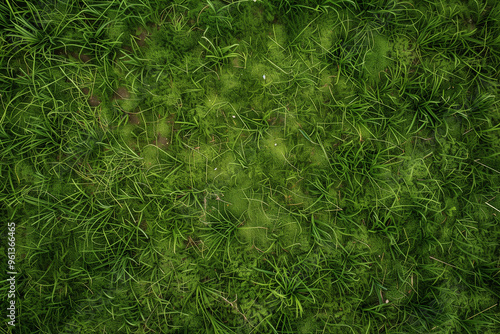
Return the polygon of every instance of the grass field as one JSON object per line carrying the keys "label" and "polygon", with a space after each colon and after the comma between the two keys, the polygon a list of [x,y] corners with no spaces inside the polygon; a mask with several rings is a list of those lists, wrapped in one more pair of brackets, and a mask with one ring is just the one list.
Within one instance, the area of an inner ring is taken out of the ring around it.
{"label": "grass field", "polygon": [[[18,1],[0,2],[0,179],[2,333],[495,333],[500,333],[500,2],[493,0],[245,0],[144,0],[86,1],[58,0]],[[13,300],[15,304],[15,321],[8,317]]]}

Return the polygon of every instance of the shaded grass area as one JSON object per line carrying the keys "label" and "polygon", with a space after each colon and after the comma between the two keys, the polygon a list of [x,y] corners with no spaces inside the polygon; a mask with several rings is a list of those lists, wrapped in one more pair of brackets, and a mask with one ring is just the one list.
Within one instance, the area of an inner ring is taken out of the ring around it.
{"label": "shaded grass area", "polygon": [[[18,333],[499,333],[500,264],[499,127],[500,6],[494,1],[205,1],[168,1],[8,2],[0,5],[0,119],[2,231],[7,236],[7,222],[16,222]],[[7,243],[2,243],[1,262],[7,263]],[[9,286],[5,283],[0,289],[6,295]]]}

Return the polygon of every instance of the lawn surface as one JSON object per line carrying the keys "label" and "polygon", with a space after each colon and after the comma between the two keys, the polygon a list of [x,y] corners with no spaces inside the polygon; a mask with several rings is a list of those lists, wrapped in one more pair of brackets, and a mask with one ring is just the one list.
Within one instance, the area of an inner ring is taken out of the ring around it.
{"label": "lawn surface", "polygon": [[[279,0],[235,1],[189,0],[73,1],[66,0],[8,1],[0,3],[0,196],[1,240],[3,333],[500,333],[500,121],[499,75],[500,61],[500,3],[494,0],[399,1],[395,0]],[[8,326],[8,258],[9,238],[15,238],[16,327]],[[6,225],[15,223],[15,236]]]}

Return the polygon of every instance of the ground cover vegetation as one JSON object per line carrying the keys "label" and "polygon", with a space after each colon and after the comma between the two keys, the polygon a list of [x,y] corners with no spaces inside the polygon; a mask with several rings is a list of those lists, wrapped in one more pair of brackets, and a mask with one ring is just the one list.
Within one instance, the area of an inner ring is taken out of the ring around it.
{"label": "ground cover vegetation", "polygon": [[[500,195],[500,127],[499,123],[500,3],[494,0],[324,0],[263,0],[251,1],[193,0],[75,1],[66,0],[8,1],[0,3],[0,195],[2,228],[1,263],[7,263],[7,222],[16,222],[17,308],[18,324],[14,333],[500,333]],[[9,285],[1,284],[2,297]]]}

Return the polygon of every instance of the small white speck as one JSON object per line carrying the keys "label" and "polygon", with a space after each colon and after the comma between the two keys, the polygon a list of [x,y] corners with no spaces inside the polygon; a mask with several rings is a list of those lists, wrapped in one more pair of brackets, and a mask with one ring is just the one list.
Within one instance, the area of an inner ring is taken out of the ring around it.
{"label": "small white speck", "polygon": [[216,170],[217,170],[217,166],[216,168],[213,169]]}
{"label": "small white speck", "polygon": [[277,143],[275,143],[274,146],[277,146]]}
{"label": "small white speck", "polygon": [[232,115],[232,118],[236,118],[236,116],[234,115]]}
{"label": "small white speck", "polygon": [[390,302],[389,301],[387,298],[385,301],[386,304]]}
{"label": "small white speck", "polygon": [[263,77],[264,81],[266,78],[266,76],[264,74]]}

